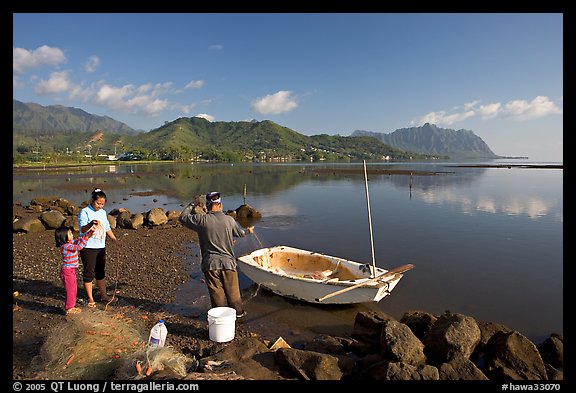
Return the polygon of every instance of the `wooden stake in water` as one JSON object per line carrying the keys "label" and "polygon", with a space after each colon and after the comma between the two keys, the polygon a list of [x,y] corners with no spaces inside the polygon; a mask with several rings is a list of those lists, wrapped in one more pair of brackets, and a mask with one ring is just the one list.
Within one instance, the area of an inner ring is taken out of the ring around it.
{"label": "wooden stake in water", "polygon": [[409,198],[411,201],[412,191],[412,182],[413,174],[414,173],[410,172],[410,176],[409,189]]}
{"label": "wooden stake in water", "polygon": [[247,195],[246,186],[246,182],[244,185],[244,190],[243,194],[244,198],[244,205],[246,205],[246,193]]}
{"label": "wooden stake in water", "polygon": [[376,268],[373,236],[371,218],[370,202],[369,197],[368,184],[366,164],[366,160],[363,160],[364,173],[365,183],[365,189],[367,206],[369,226],[370,238],[371,249],[372,259],[372,263],[373,269],[372,269],[370,277],[373,278],[375,277]]}

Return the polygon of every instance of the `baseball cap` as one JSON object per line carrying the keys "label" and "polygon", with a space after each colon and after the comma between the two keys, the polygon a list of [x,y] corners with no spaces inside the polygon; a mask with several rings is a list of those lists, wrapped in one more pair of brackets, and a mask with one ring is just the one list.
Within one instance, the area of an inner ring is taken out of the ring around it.
{"label": "baseball cap", "polygon": [[221,199],[220,194],[219,192],[210,192],[206,194],[206,201],[207,205],[209,205],[213,203],[221,203]]}

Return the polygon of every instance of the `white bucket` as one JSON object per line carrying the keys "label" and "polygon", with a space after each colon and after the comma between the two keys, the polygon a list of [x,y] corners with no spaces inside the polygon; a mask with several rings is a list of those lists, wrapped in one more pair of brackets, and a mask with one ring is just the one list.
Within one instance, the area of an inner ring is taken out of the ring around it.
{"label": "white bucket", "polygon": [[216,307],[210,309],[207,316],[209,331],[209,339],[216,342],[226,342],[234,339],[235,333],[236,310],[228,307]]}

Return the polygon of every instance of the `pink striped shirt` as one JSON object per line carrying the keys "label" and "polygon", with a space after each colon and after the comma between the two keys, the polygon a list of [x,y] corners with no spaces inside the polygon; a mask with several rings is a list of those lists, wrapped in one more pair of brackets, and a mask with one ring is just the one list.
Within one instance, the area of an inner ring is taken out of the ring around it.
{"label": "pink striped shirt", "polygon": [[61,246],[62,262],[62,267],[70,267],[77,268],[79,265],[78,252],[86,246],[89,236],[83,236],[73,240]]}

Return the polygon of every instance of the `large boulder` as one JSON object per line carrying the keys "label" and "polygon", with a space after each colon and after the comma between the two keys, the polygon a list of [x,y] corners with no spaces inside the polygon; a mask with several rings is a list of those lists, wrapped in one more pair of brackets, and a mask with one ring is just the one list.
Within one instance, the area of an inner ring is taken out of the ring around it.
{"label": "large boulder", "polygon": [[547,372],[543,361],[535,344],[515,330],[509,333],[499,332],[495,333],[487,344],[484,358],[485,362],[485,373],[491,380],[500,381],[533,380],[547,380]]}
{"label": "large boulder", "polygon": [[39,218],[35,216],[29,216],[18,219],[13,222],[13,232],[18,232],[31,233],[38,232],[46,230],[45,226]]}
{"label": "large boulder", "polygon": [[563,368],[563,336],[556,334],[551,334],[546,340],[536,346],[539,351],[544,362],[547,363],[556,368]]}
{"label": "large boulder", "polygon": [[162,208],[153,208],[147,212],[145,216],[145,223],[150,226],[156,226],[166,224],[168,221],[166,214]]}
{"label": "large boulder", "polygon": [[381,331],[380,345],[382,357],[394,362],[400,362],[416,366],[423,366],[426,362],[426,357],[424,353],[424,344],[416,337],[408,326],[394,320],[390,320],[385,322]]}
{"label": "large boulder", "polygon": [[465,358],[470,358],[481,338],[481,333],[478,324],[474,318],[462,314],[446,312],[437,319],[424,336],[423,342],[426,347],[426,353],[433,364],[446,362],[457,356],[462,356]]}
{"label": "large boulder", "polygon": [[339,366],[339,359],[334,356],[311,351],[289,348],[280,348],[275,353],[275,360],[284,372],[288,372],[298,379],[311,380],[341,380],[343,373]]}
{"label": "large boulder", "polygon": [[48,210],[50,211],[45,211],[41,213],[39,218],[43,223],[47,229],[55,229],[61,226],[65,222],[66,218],[60,211],[56,210]]}

